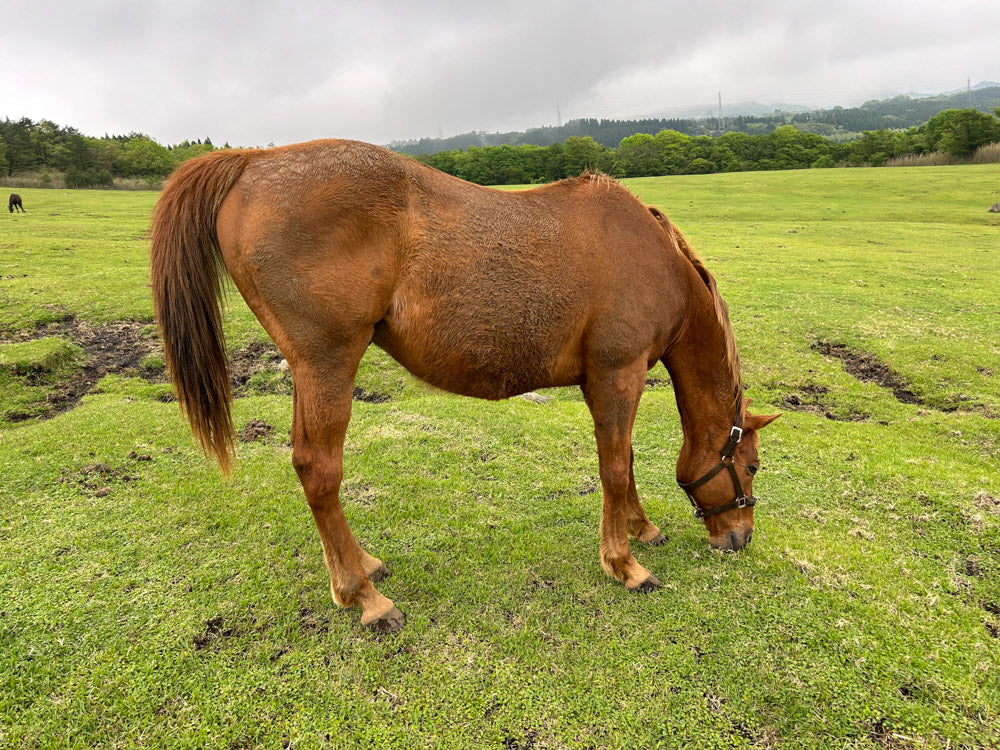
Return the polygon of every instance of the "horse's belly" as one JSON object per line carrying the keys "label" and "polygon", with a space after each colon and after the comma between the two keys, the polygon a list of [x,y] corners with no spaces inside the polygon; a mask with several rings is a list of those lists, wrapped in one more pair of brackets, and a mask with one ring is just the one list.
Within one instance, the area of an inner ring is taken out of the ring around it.
{"label": "horse's belly", "polygon": [[578,353],[579,346],[569,339],[558,340],[496,321],[490,325],[468,326],[435,324],[430,321],[411,327],[398,326],[384,321],[376,327],[373,342],[382,348],[414,375],[436,387],[458,394],[489,399],[501,399],[543,387],[578,384],[581,378],[582,358]]}

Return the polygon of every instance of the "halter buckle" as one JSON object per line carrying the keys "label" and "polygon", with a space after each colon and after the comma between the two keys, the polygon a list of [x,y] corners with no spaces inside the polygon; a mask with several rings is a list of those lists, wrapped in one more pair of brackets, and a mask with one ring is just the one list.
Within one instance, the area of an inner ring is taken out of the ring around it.
{"label": "halter buckle", "polygon": [[743,433],[743,429],[741,427],[733,426],[731,430],[730,436],[730,440],[737,444],[741,441]]}

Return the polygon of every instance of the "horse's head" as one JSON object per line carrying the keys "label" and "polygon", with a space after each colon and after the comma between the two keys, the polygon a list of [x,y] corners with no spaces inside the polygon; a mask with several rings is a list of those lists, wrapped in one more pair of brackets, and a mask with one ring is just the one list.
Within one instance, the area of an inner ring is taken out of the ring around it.
{"label": "horse's head", "polygon": [[677,466],[677,480],[695,506],[695,515],[704,522],[709,532],[709,542],[714,548],[726,551],[735,551],[743,548],[750,542],[753,530],[753,507],[756,501],[752,491],[753,478],[760,466],[758,455],[758,432],[781,415],[757,416],[746,411],[739,423],[702,441],[685,441],[679,456]]}

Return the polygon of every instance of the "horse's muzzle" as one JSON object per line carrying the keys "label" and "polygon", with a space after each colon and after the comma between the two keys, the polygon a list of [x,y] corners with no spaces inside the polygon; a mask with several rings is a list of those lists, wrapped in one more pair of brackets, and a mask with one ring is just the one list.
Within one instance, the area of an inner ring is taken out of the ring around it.
{"label": "horse's muzzle", "polygon": [[748,545],[752,538],[752,530],[741,531],[733,530],[729,530],[717,536],[711,536],[708,541],[712,547],[721,551],[728,552],[734,552],[742,549]]}

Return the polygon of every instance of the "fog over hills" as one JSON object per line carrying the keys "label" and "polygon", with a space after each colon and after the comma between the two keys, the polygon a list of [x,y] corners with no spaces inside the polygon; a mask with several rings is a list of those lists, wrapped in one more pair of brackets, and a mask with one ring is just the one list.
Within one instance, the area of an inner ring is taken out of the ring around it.
{"label": "fog over hills", "polygon": [[791,103],[763,103],[752,101],[727,104],[723,97],[721,114],[718,103],[658,110],[632,119],[580,118],[521,131],[501,132],[475,131],[448,137],[428,138],[392,142],[389,147],[402,152],[417,155],[449,150],[510,144],[548,146],[574,136],[588,136],[604,146],[616,147],[622,138],[638,133],[654,134],[662,130],[675,130],[690,135],[718,135],[728,130],[761,135],[787,124],[837,140],[849,140],[868,130],[903,130],[921,125],[936,114],[947,109],[973,108],[990,114],[1000,106],[1000,82],[985,81],[975,85],[939,94],[903,94],[884,99],[867,101],[859,105],[818,109]]}

